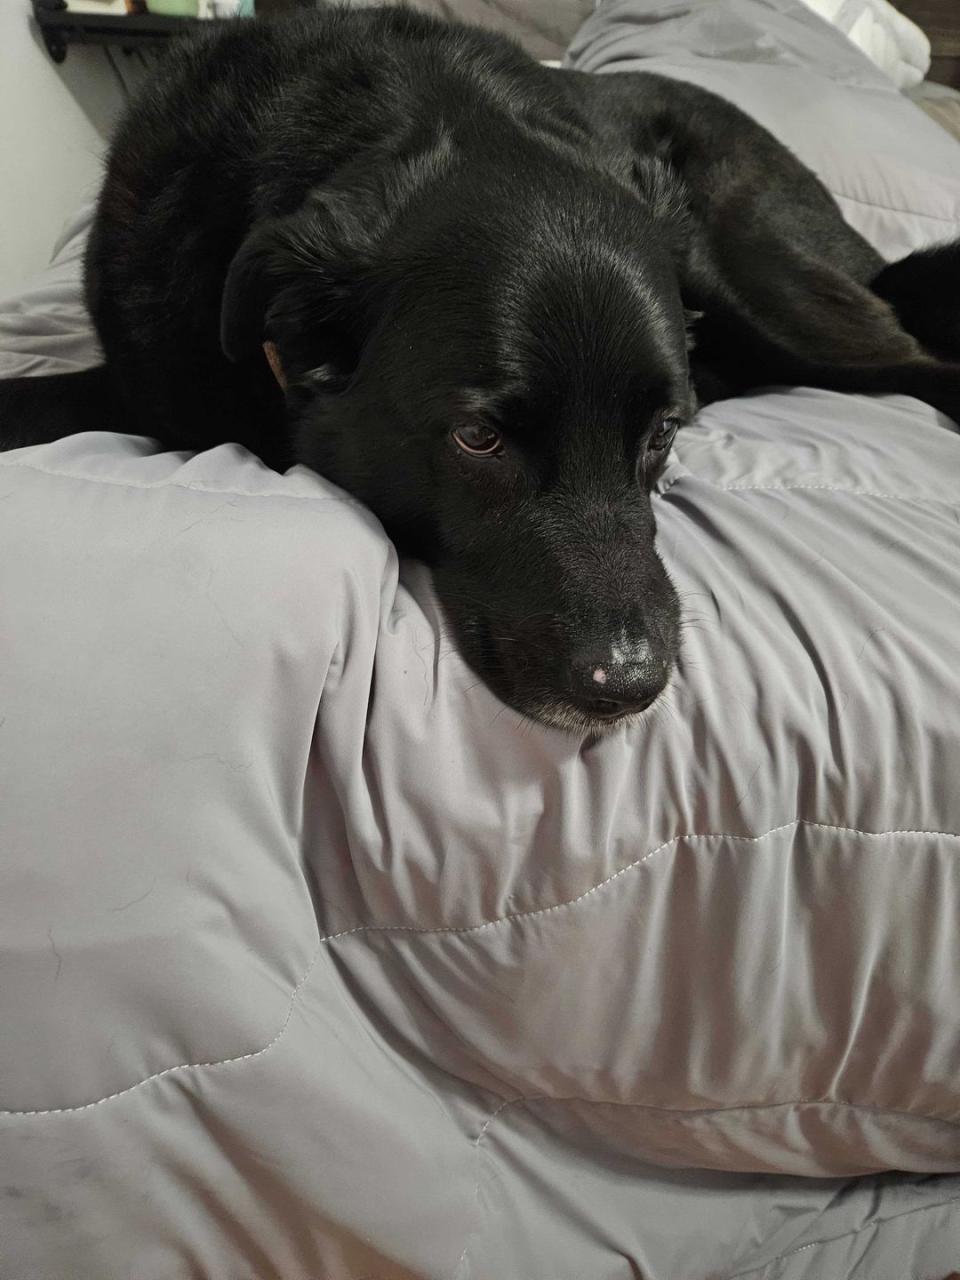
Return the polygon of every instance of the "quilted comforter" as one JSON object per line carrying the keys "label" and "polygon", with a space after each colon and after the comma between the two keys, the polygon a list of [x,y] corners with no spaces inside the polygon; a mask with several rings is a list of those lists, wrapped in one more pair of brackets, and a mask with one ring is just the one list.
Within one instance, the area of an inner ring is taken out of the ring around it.
{"label": "quilted comforter", "polygon": [[[639,725],[588,745],[505,710],[448,646],[427,573],[398,559],[376,521],[347,495],[302,468],[277,476],[236,446],[189,457],[133,436],[90,434],[0,458],[0,1280],[939,1280],[960,1265],[960,439],[935,410],[905,397],[861,398],[799,388],[713,405],[680,438],[657,497],[661,550],[686,604],[684,659],[666,700]],[[698,82],[740,102],[819,171],[847,216],[889,257],[960,231],[960,148],[798,0],[605,0],[572,45],[570,64],[601,73],[649,69]],[[77,290],[83,217],[70,228],[49,276],[0,308],[0,372],[67,370],[97,359]]]}

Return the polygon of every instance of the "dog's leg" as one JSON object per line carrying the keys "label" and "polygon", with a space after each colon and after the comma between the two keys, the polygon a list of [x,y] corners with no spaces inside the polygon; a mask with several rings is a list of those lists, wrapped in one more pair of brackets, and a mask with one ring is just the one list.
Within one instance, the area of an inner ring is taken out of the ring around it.
{"label": "dog's leg", "polygon": [[704,339],[692,357],[692,375],[699,403],[706,404],[770,385],[803,385],[856,393],[910,395],[934,407],[948,417],[960,432],[960,362],[940,361],[923,353],[885,363],[839,363],[804,359],[796,353],[774,346],[760,333],[728,317],[721,321],[715,316],[704,328]]}
{"label": "dog's leg", "polygon": [[0,451],[49,442],[80,432],[123,430],[121,415],[105,366],[98,366],[87,370],[66,374],[0,379]]}
{"label": "dog's leg", "polygon": [[706,313],[697,328],[693,368],[701,399],[717,398],[716,389],[727,396],[770,384],[801,384],[855,392],[912,394],[960,422],[960,362],[940,361],[903,327],[892,305],[837,267],[786,241],[762,221],[718,219],[709,227],[701,228],[692,245],[686,271],[685,294],[688,304]]}
{"label": "dog's leg", "polygon": [[565,83],[601,134],[631,157],[635,186],[672,248],[686,306],[706,313],[695,329],[694,374],[701,401],[717,399],[765,385],[798,383],[859,392],[904,392],[929,402],[955,420],[960,418],[960,244],[928,251],[887,267],[873,248],[845,222],[830,194],[812,173],[762,127],[732,105],[696,87],[650,75],[567,76]]}

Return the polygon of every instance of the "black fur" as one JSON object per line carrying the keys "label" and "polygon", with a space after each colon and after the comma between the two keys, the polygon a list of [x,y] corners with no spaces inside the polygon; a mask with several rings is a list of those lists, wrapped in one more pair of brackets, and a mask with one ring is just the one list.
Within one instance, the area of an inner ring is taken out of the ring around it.
{"label": "black fur", "polygon": [[[425,559],[464,655],[498,694],[527,715],[581,731],[596,731],[649,704],[666,684],[679,648],[679,603],[655,549],[651,492],[673,433],[701,402],[774,382],[915,394],[957,417],[960,403],[960,311],[939,280],[960,274],[958,247],[889,268],[843,221],[827,191],[787,150],[737,109],[698,89],[651,75],[587,76],[542,68],[504,39],[400,10],[331,10],[280,22],[247,22],[182,43],[127,115],[113,143],[87,258],[87,300],[104,349],[119,427],[194,450],[235,439],[277,467],[307,463],[370,505],[402,550]],[[281,392],[263,353],[271,343],[286,390]],[[482,457],[467,450],[498,439],[503,447]]]}

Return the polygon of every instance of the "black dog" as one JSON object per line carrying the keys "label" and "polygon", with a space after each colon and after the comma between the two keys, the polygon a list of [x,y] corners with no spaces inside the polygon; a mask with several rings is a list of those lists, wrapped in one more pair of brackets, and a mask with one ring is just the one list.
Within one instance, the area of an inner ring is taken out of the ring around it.
{"label": "black dog", "polygon": [[651,492],[676,431],[702,402],[775,382],[914,394],[960,418],[960,275],[960,249],[954,246],[889,267],[845,223],[818,180],[755,122],[708,93],[649,74],[595,77],[543,69],[506,40],[397,9],[323,12],[287,21],[243,23],[184,42],[127,115],[113,144],[87,257],[87,301],[106,355],[107,372],[6,385],[7,423],[29,411],[39,431],[8,426],[7,446],[103,424],[108,391],[117,427],[192,449],[238,440],[275,467],[305,462],[370,505],[402,550],[425,559],[465,657],[499,695],[527,716],[590,733],[646,708],[665,687],[679,648],[679,603],[655,549]]}

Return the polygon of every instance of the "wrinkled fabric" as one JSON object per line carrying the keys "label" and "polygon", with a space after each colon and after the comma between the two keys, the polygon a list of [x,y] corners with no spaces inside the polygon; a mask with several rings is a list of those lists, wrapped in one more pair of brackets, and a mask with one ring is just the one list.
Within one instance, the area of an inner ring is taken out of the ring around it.
{"label": "wrinkled fabric", "polygon": [[93,214],[93,205],[86,205],[67,220],[53,253],[50,265],[43,274],[9,296],[0,298],[0,377],[17,377],[78,372],[102,363],[103,357],[83,304],[80,281],[86,236]]}
{"label": "wrinkled fabric", "polygon": [[[426,571],[397,557],[374,517],[340,490],[299,467],[280,477],[235,445],[190,457],[135,437],[93,433],[0,457],[0,1280],[735,1280],[941,1280],[960,1262],[960,665],[960,438],[934,410],[907,397],[859,398],[798,387],[710,406],[680,437],[656,498],[662,553],[685,606],[684,655],[667,695],[640,724],[590,744],[524,721],[497,701],[449,645]],[[914,164],[927,163],[923,115],[902,102],[920,131]]]}
{"label": "wrinkled fabric", "polygon": [[920,84],[930,69],[931,45],[924,31],[886,0],[803,0],[809,7],[837,27],[859,48],[902,90]]}

